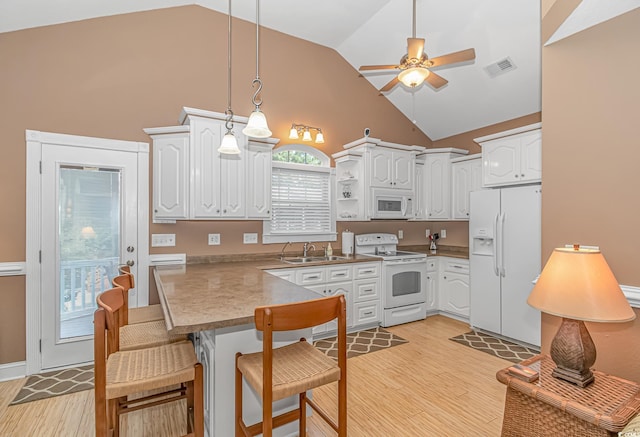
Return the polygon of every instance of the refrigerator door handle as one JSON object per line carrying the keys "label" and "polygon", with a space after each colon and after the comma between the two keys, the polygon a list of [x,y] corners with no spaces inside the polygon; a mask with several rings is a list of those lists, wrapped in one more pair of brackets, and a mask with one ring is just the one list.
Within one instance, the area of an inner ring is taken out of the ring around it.
{"label": "refrigerator door handle", "polygon": [[493,232],[494,238],[493,243],[493,266],[495,275],[499,277],[500,273],[498,266],[499,265],[498,260],[498,241],[499,243],[498,234],[498,228],[499,214],[496,214],[494,222],[494,228]]}
{"label": "refrigerator door handle", "polygon": [[500,276],[505,277],[504,254],[504,224],[506,215],[503,211],[503,213],[501,213],[500,222],[500,247],[501,245],[500,251],[501,255],[500,264]]}

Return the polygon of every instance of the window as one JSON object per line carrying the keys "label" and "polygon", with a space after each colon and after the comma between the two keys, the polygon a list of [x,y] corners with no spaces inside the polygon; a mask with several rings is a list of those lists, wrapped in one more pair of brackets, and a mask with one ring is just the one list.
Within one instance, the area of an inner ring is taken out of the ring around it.
{"label": "window", "polygon": [[329,164],[329,158],[317,149],[303,145],[289,145],[280,148],[273,153],[272,174],[272,211],[271,220],[263,222],[263,243],[273,243],[319,241],[336,241],[335,216],[333,205],[333,174]]}

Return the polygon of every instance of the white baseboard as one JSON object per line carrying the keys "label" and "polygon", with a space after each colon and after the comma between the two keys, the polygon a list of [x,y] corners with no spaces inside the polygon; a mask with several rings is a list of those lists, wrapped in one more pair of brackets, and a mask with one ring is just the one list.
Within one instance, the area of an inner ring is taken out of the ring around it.
{"label": "white baseboard", "polygon": [[26,376],[26,361],[17,362],[4,364],[0,364],[0,381],[5,381],[22,378]]}

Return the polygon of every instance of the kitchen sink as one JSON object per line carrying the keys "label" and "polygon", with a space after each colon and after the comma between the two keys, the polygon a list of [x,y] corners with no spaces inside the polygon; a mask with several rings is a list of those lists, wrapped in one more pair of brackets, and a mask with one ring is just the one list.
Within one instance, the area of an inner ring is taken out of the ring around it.
{"label": "kitchen sink", "polygon": [[334,261],[345,260],[349,257],[341,256],[335,256],[319,257],[302,257],[284,258],[280,259],[284,262],[292,264],[299,264],[313,262],[319,262]]}

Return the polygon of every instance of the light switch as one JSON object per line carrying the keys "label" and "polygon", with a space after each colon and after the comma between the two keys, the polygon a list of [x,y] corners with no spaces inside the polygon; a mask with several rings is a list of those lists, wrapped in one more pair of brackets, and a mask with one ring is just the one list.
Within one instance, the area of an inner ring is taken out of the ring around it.
{"label": "light switch", "polygon": [[447,233],[446,229],[444,229],[440,231],[440,238],[446,238]]}
{"label": "light switch", "polygon": [[399,230],[398,233],[398,239],[403,239],[403,230]]}
{"label": "light switch", "polygon": [[258,234],[256,233],[244,233],[243,236],[243,243],[246,244],[257,244],[258,240]]}
{"label": "light switch", "polygon": [[151,247],[170,247],[175,246],[175,234],[152,234]]}
{"label": "light switch", "polygon": [[220,234],[218,233],[214,234],[208,234],[208,245],[220,245]]}

